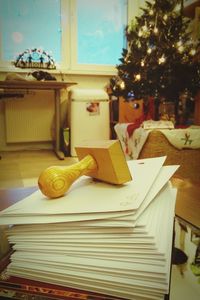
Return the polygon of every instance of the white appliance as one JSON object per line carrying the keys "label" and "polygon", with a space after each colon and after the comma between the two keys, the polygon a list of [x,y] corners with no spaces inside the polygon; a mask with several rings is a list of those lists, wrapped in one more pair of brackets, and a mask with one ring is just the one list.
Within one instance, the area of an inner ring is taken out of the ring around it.
{"label": "white appliance", "polygon": [[93,89],[73,88],[70,93],[70,150],[71,156],[77,156],[75,149],[75,147],[79,145],[80,142],[87,140],[106,140],[110,138],[110,129],[109,106],[109,101],[108,94],[102,89]]}

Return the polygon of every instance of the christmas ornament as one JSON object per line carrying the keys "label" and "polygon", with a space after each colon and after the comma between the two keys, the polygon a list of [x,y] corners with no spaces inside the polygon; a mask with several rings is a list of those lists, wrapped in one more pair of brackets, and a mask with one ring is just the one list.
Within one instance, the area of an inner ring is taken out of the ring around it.
{"label": "christmas ornament", "polygon": [[137,74],[135,77],[135,79],[136,81],[140,81],[141,77],[141,74]]}
{"label": "christmas ornament", "polygon": [[165,63],[166,59],[164,55],[163,55],[158,59],[158,63],[161,64]]}

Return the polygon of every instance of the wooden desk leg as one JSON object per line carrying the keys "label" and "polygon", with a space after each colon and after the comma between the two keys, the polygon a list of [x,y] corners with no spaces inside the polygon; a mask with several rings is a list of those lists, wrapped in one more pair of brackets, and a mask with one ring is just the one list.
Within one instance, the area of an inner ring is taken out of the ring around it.
{"label": "wooden desk leg", "polygon": [[64,154],[60,149],[60,90],[56,89],[55,92],[55,140],[54,149],[55,153],[59,159],[64,160]]}

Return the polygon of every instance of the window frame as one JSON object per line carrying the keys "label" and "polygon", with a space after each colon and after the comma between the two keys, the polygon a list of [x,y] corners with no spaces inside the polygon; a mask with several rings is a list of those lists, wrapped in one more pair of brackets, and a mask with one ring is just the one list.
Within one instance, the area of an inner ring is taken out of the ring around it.
{"label": "window frame", "polygon": [[[56,70],[47,70],[51,73],[58,73],[82,74],[88,75],[92,74],[97,75],[111,75],[116,74],[116,66],[85,64],[78,64],[76,60],[77,56],[77,34],[76,36],[77,29],[76,14],[76,10],[77,0],[61,0],[61,26],[62,30],[61,39],[61,60],[60,64],[56,64]],[[3,61],[2,59],[2,48],[0,47],[0,71],[13,72],[29,72],[33,69],[25,68],[23,69],[17,68],[9,62]],[[128,0],[127,15],[128,20],[128,24],[138,13],[141,0]],[[2,34],[0,31],[0,40],[2,40]]]}

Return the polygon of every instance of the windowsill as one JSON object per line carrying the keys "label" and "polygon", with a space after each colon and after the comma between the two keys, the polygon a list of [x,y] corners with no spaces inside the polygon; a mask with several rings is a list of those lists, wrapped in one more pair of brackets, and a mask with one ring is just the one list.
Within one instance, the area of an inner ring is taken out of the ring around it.
{"label": "windowsill", "polygon": [[60,69],[39,69],[23,68],[25,69],[20,68],[10,67],[0,67],[0,73],[31,73],[38,70],[39,72],[39,70],[53,74],[62,75],[66,74],[67,75],[77,75],[94,76],[113,76],[117,74],[117,70],[115,68],[115,71],[107,70],[78,70]]}

